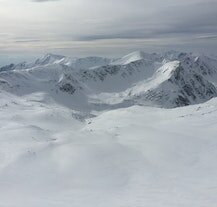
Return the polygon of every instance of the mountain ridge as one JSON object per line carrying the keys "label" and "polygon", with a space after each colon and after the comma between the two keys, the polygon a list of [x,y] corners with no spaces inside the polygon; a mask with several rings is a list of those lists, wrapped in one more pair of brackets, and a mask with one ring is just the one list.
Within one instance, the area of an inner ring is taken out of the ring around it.
{"label": "mountain ridge", "polygon": [[143,105],[150,104],[165,108],[170,108],[206,102],[217,95],[217,60],[212,57],[204,56],[197,56],[192,53],[187,53],[171,51],[160,54],[154,53],[149,54],[139,51],[137,51],[118,59],[111,59],[100,57],[72,58],[60,55],[48,54],[32,63],[11,64],[0,69],[0,88],[12,93],[22,95],[39,91],[46,91],[48,94],[55,93],[57,97],[59,93],[64,93],[73,103],[74,99],[74,95],[83,97],[86,101],[86,106],[91,107],[95,107],[92,96],[99,105],[106,105],[109,107],[107,99],[101,97],[109,97],[109,100],[113,100],[114,104],[109,101],[112,108],[117,102],[119,107],[128,103],[132,105],[137,104]]}

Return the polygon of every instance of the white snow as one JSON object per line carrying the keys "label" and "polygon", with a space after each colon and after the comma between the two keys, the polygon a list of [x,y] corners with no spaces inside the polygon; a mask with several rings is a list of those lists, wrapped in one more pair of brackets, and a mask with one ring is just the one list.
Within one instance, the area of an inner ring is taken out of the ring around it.
{"label": "white snow", "polygon": [[179,66],[180,62],[178,61],[172,61],[174,62],[169,62],[165,64],[157,70],[155,74],[150,78],[144,81],[142,81],[132,88],[130,89],[131,93],[138,93],[136,94],[143,92],[157,87],[164,82],[170,78],[176,68]]}
{"label": "white snow", "polygon": [[217,98],[205,104],[173,109],[163,109],[137,106],[97,113],[98,117],[87,116],[85,121],[78,118],[72,110],[56,103],[51,99],[47,100],[46,94],[36,93],[19,98],[1,91],[0,114],[1,118],[0,125],[0,157],[1,161],[0,168],[0,206],[29,207],[40,206],[44,207],[55,206],[103,206],[137,206],[172,207],[181,205],[186,207],[211,206],[217,202],[217,180],[216,176],[217,170],[216,158],[217,154],[217,143],[216,134]]}
{"label": "white snow", "polygon": [[133,62],[140,60],[144,59],[143,58],[143,53],[140,51],[137,51],[133,52],[119,59],[114,61],[113,63],[112,61],[112,64],[117,65],[125,65],[130,63]]}

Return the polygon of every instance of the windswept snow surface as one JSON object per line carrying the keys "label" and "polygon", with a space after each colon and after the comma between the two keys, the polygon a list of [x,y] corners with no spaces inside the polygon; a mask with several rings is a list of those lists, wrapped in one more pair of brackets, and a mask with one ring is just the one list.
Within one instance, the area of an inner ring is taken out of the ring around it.
{"label": "windswept snow surface", "polygon": [[49,54],[31,63],[13,64],[0,68],[0,207],[133,207],[217,207],[217,140],[216,136],[217,120],[217,60],[209,57],[171,51],[164,54],[149,54],[137,52],[116,60],[96,57],[80,58],[72,58]]}
{"label": "windswept snow surface", "polygon": [[217,141],[216,137],[217,119],[217,98],[204,104],[172,109],[164,109],[140,106],[136,106],[108,111],[87,113],[76,111],[59,104],[43,93],[35,93],[21,97],[15,96],[1,91],[0,96],[0,184],[0,207],[52,207],[56,206],[67,207],[75,206],[80,207],[88,206],[113,207],[127,206],[173,207],[183,206],[190,207],[206,206],[213,207],[217,204],[217,164],[216,160],[217,154]]}

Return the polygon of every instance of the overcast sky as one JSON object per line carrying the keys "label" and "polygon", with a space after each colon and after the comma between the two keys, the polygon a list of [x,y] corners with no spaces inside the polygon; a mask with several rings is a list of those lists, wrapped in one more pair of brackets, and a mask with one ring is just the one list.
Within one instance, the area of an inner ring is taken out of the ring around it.
{"label": "overcast sky", "polygon": [[217,53],[217,0],[0,0],[0,61],[8,57],[16,57],[21,59],[50,52],[74,56],[98,55],[113,56],[119,56],[135,50],[154,51],[159,51],[172,49],[203,52]]}

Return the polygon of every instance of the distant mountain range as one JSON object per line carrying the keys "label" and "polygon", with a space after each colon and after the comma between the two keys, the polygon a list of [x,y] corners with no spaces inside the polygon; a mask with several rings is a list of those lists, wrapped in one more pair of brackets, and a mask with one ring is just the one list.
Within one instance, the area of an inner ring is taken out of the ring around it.
{"label": "distant mountain range", "polygon": [[51,54],[48,54],[32,63],[11,64],[0,68],[0,90],[4,90],[10,93],[21,96],[36,92],[43,92],[58,101],[63,102],[69,106],[85,109],[91,109],[102,110],[108,108],[117,108],[129,106],[137,104],[142,105],[149,105],[166,108],[171,108],[206,102],[212,98],[217,96],[217,58],[201,55],[196,55],[192,53],[187,53],[171,51],[161,54],[152,53],[152,54],[137,51],[125,56],[121,58],[113,59],[98,57],[74,58]]}

